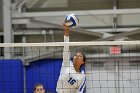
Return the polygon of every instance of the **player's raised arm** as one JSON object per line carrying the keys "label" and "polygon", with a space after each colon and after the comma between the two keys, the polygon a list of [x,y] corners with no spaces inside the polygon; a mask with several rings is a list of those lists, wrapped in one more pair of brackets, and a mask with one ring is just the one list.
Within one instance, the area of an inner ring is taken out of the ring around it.
{"label": "player's raised arm", "polygon": [[[63,65],[68,66],[70,65],[70,55],[69,46],[67,45],[64,46],[63,55]],[[69,33],[70,35],[69,27],[68,27],[64,24],[63,23],[64,29],[64,42],[69,42]]]}

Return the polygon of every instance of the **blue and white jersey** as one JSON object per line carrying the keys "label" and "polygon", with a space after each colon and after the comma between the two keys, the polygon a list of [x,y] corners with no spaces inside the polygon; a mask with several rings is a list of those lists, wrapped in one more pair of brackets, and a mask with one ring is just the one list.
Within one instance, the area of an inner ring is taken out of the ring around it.
{"label": "blue and white jersey", "polygon": [[[70,55],[69,46],[65,45],[67,46],[64,46],[63,57],[63,61],[60,74],[57,84],[56,92],[57,91],[59,93],[83,93],[83,91],[85,86],[86,80],[85,72],[84,67],[83,69],[82,67],[80,72],[76,72],[74,68],[73,63],[74,62],[70,61]],[[69,37],[64,36],[64,40],[65,42],[69,42]]]}

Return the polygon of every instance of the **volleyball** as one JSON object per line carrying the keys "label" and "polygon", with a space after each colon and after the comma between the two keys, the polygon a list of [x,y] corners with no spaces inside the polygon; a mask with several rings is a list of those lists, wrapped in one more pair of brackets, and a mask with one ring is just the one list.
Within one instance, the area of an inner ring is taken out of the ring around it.
{"label": "volleyball", "polygon": [[74,28],[74,27],[78,26],[79,22],[79,19],[76,14],[70,14],[66,16],[64,20],[66,26]]}

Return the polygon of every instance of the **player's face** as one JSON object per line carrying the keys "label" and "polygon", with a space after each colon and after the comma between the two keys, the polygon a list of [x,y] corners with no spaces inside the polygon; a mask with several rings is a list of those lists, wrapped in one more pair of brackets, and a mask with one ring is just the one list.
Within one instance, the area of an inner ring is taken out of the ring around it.
{"label": "player's face", "polygon": [[82,53],[76,53],[74,57],[74,61],[75,63],[80,65],[84,64],[83,58],[84,60],[84,58]]}
{"label": "player's face", "polygon": [[43,87],[44,86],[37,86],[35,91],[33,92],[36,93],[45,93],[45,91]]}

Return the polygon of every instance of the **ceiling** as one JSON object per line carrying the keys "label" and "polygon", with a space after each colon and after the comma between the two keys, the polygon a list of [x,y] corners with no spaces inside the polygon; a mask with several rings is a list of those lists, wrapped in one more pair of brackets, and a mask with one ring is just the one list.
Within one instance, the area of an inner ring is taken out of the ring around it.
{"label": "ceiling", "polygon": [[[45,31],[53,30],[53,35],[58,34],[59,29],[60,31],[59,35],[63,35],[62,31],[63,27],[62,24],[64,19],[67,14],[74,13],[78,16],[80,22],[77,28],[75,28],[75,31],[72,37],[74,38],[78,35],[79,35],[83,38],[78,38],[73,40],[75,41],[79,41],[88,40],[88,41],[95,40],[120,40],[118,39],[125,40],[140,40],[139,36],[140,32],[139,28],[140,26],[140,0],[15,0],[15,5],[17,10],[18,7],[18,10],[13,12],[12,15],[13,19],[12,21],[14,25],[18,25],[14,32],[17,32],[23,30],[23,29],[29,31],[27,32],[34,30],[34,31],[38,31],[47,30]],[[93,37],[88,39],[87,40],[88,37]],[[119,36],[114,36],[114,35],[118,35]]]}
{"label": "ceiling", "polygon": [[[39,37],[38,35],[46,34],[47,42],[52,42],[50,41],[56,42],[63,41],[63,26],[62,26],[65,16],[71,13],[75,13],[78,17],[80,21],[79,25],[75,28],[69,30],[73,30],[75,31],[71,31],[70,41],[74,42],[83,41],[114,41],[121,40],[125,41],[132,40],[140,40],[139,36],[140,34],[140,0],[13,0],[13,5],[15,10],[12,11],[12,25],[13,23],[14,34],[18,36],[21,35],[28,35],[29,37],[34,35],[34,42]],[[131,45],[132,49],[126,45],[123,50],[128,50],[127,52],[136,48],[136,47]],[[90,50],[86,50],[86,51],[90,51],[91,46],[86,48]],[[104,47],[105,48],[101,48],[101,50],[106,48]],[[127,56],[130,57],[129,53]],[[38,36],[37,38],[35,37]],[[97,49],[92,49],[95,50]]]}
{"label": "ceiling", "polygon": [[27,3],[28,12],[29,11],[36,11],[34,12],[39,11],[64,11],[79,10],[100,10],[109,9],[113,9],[114,5],[118,8],[116,9],[121,9],[136,8],[140,8],[140,0],[58,0],[60,1],[54,0],[28,0]]}

